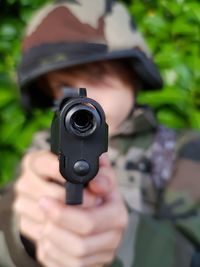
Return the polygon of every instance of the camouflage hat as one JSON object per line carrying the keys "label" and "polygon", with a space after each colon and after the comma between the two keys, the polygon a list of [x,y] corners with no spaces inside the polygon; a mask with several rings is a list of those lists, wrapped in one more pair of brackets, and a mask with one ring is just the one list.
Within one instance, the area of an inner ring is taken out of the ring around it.
{"label": "camouflage hat", "polygon": [[51,71],[97,61],[117,59],[129,59],[130,65],[136,74],[140,82],[143,89],[157,89],[162,87],[162,80],[158,71],[152,60],[150,53],[141,35],[137,30],[129,15],[125,6],[118,2],[107,0],[77,0],[75,1],[65,0],[46,5],[35,14],[27,28],[24,40],[22,46],[22,60],[18,70],[19,78],[19,84],[21,88],[23,97],[27,106],[44,106],[49,104],[48,99],[45,99],[46,103],[40,99],[44,99],[34,82],[38,77]]}

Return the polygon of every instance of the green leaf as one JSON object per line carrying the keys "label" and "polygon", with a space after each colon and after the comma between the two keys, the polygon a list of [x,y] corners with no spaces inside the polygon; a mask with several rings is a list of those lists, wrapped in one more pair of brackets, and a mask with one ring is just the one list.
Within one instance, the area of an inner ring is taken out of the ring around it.
{"label": "green leaf", "polygon": [[157,112],[157,117],[160,122],[165,125],[171,128],[179,129],[180,128],[187,128],[189,126],[185,119],[177,115],[176,113],[169,109],[163,109]]}
{"label": "green leaf", "polygon": [[177,20],[176,19],[172,25],[172,32],[174,35],[177,34],[181,34],[185,35],[190,34],[195,34],[196,29],[193,27],[195,26],[183,17],[184,18],[180,17]]}
{"label": "green leaf", "polygon": [[183,107],[189,100],[188,96],[189,97],[188,93],[180,90],[178,90],[175,88],[165,88],[164,90],[160,91],[145,92],[140,94],[137,99],[139,102],[140,103],[146,103],[150,105],[155,108],[168,104],[168,105],[181,106],[182,103]]}
{"label": "green leaf", "polygon": [[196,129],[200,130],[200,111],[193,110],[192,115],[190,118],[191,127],[194,129]]}

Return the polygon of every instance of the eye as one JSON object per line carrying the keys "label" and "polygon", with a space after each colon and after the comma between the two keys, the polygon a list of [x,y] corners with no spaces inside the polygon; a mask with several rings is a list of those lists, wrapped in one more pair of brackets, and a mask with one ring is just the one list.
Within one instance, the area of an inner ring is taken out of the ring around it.
{"label": "eye", "polygon": [[71,87],[71,85],[67,83],[61,82],[56,84],[56,89],[59,90],[60,90],[65,87]]}
{"label": "eye", "polygon": [[57,84],[53,84],[55,85],[51,88],[52,96],[54,99],[58,99],[62,97],[63,95],[63,90],[65,87],[69,87],[69,85],[65,83],[55,83]]}

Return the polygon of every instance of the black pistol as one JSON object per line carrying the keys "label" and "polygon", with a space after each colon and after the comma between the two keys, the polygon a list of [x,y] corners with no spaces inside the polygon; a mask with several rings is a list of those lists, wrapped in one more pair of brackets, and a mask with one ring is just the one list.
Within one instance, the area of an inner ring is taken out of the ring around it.
{"label": "black pistol", "polygon": [[86,88],[75,89],[69,88],[63,88],[64,96],[60,100],[55,103],[55,112],[51,127],[51,150],[53,153],[58,155],[60,173],[66,180],[65,189],[66,187],[66,204],[76,205],[82,203],[83,199],[83,190],[87,183],[96,176],[99,168],[99,158],[101,154],[107,151],[108,147],[108,126],[106,122],[104,112],[101,106],[95,101],[87,97]]}

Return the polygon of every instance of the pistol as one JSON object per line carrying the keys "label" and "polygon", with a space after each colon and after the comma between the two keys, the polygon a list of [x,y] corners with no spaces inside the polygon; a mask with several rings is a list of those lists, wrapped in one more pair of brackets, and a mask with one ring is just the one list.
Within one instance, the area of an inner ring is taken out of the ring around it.
{"label": "pistol", "polygon": [[99,103],[92,99],[87,97],[87,93],[85,88],[76,89],[67,87],[63,89],[63,97],[57,101],[54,106],[54,115],[51,126],[51,151],[58,156],[59,162],[59,171],[66,181],[65,185],[66,191],[66,204],[75,205],[82,204],[84,187],[95,177],[99,169],[99,158],[101,154],[107,151],[108,147],[108,126],[106,122],[105,115],[103,110]]}

